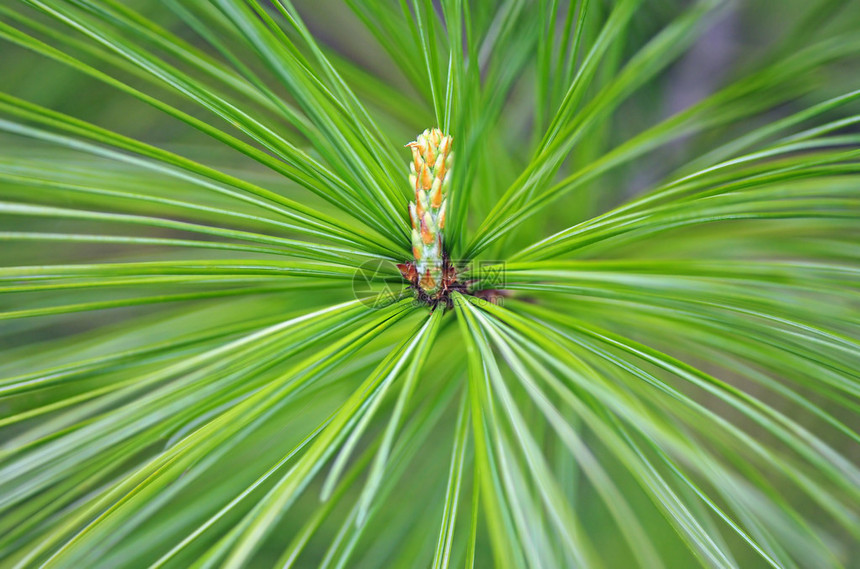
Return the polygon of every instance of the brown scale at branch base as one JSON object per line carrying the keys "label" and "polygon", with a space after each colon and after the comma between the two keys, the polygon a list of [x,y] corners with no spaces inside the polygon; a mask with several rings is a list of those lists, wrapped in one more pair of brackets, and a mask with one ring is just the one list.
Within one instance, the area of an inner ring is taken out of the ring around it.
{"label": "brown scale at branch base", "polygon": [[413,261],[397,265],[403,277],[410,285],[419,300],[434,309],[442,303],[448,309],[453,308],[453,302],[451,296],[453,292],[459,292],[463,294],[470,294],[466,284],[458,280],[458,272],[446,254],[443,254],[442,278],[437,290],[430,294],[425,291],[420,285],[418,272]]}
{"label": "brown scale at branch base", "polygon": [[[451,297],[454,292],[472,296],[494,304],[499,304],[501,300],[512,296],[511,291],[502,289],[486,289],[472,290],[472,286],[477,281],[460,281],[456,268],[450,261],[447,254],[443,254],[443,277],[439,289],[432,294],[428,294],[420,285],[418,272],[412,261],[396,265],[403,277],[409,284],[419,301],[425,303],[434,310],[441,304],[447,309],[453,308],[453,302]],[[531,300],[527,298],[522,299],[527,302]]]}

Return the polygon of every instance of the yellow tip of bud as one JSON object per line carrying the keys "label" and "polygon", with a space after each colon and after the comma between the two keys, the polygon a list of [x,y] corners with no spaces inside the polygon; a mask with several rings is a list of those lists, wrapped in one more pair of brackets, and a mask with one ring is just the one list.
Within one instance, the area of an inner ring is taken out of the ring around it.
{"label": "yellow tip of bud", "polygon": [[428,226],[428,224],[423,221],[421,223],[421,237],[424,244],[428,245],[432,243],[434,239],[434,237]]}
{"label": "yellow tip of bud", "polygon": [[439,178],[435,178],[432,184],[430,195],[430,202],[431,206],[435,209],[439,208],[442,202],[442,180]]}
{"label": "yellow tip of bud", "polygon": [[441,155],[447,155],[451,147],[452,141],[452,136],[442,136],[441,140],[439,143],[439,150]]}
{"label": "yellow tip of bud", "polygon": [[434,279],[430,273],[430,271],[426,271],[423,276],[420,282],[420,286],[425,290],[431,291],[436,288],[436,283]]}
{"label": "yellow tip of bud", "polygon": [[422,165],[422,166],[419,178],[421,185],[422,189],[428,190],[431,188],[433,177],[430,172],[430,169],[426,165]]}

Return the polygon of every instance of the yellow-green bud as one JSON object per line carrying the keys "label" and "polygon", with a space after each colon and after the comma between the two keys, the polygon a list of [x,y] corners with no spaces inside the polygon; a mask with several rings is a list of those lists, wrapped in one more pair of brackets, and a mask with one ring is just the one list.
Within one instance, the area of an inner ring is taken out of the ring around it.
{"label": "yellow-green bud", "polygon": [[430,295],[437,291],[442,281],[443,259],[442,234],[447,206],[447,193],[450,187],[452,160],[451,150],[453,139],[438,129],[428,129],[419,135],[416,140],[407,145],[411,150],[413,159],[410,165],[409,183],[415,194],[415,202],[410,204],[410,216],[412,223],[412,241],[419,286]]}

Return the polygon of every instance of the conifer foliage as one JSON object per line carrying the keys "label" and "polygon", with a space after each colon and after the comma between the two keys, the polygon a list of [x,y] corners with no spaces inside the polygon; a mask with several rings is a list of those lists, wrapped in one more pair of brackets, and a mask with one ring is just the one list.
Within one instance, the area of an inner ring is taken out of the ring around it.
{"label": "conifer foliage", "polygon": [[0,0],[0,568],[448,568],[848,568],[860,554],[860,3],[828,0],[270,0]]}

